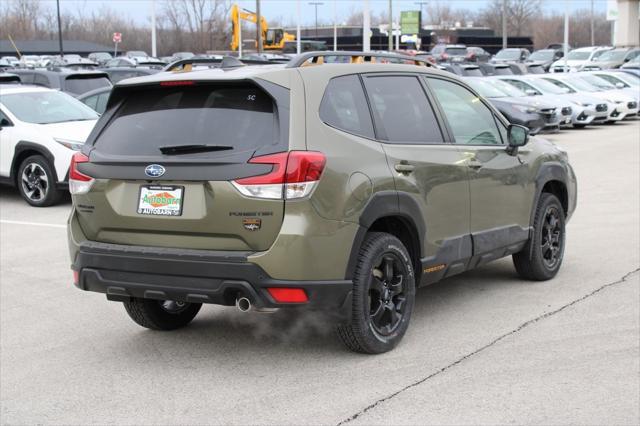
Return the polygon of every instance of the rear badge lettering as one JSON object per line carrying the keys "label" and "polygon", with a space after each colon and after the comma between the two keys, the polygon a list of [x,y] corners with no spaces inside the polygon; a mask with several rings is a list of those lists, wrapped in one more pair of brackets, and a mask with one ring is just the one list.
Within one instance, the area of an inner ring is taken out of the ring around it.
{"label": "rear badge lettering", "polygon": [[252,231],[256,231],[260,229],[261,227],[261,219],[243,219],[243,225],[246,230]]}

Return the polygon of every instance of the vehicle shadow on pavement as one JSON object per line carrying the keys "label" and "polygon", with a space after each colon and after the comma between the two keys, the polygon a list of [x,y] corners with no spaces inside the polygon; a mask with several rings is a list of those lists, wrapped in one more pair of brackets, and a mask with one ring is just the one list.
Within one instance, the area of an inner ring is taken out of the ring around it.
{"label": "vehicle shadow on pavement", "polygon": [[[223,307],[204,305],[198,316],[188,327],[169,333],[135,329],[127,330],[123,337],[110,342],[117,346],[124,345],[128,351],[145,353],[150,344],[162,351],[175,351],[178,345],[183,355],[193,358],[212,358],[219,354],[227,357],[244,354],[248,351],[257,351],[264,356],[282,354],[307,354],[314,357],[321,354],[336,358],[360,356],[347,351],[342,345],[335,332],[337,318],[329,313],[288,310],[281,310],[274,313],[238,312],[235,307]],[[480,268],[418,290],[416,301],[409,332],[433,326],[433,314],[444,314],[459,311],[475,297],[484,299],[486,290],[495,291],[528,284],[518,279],[510,259],[495,262]],[[401,346],[412,345],[406,339]]]}

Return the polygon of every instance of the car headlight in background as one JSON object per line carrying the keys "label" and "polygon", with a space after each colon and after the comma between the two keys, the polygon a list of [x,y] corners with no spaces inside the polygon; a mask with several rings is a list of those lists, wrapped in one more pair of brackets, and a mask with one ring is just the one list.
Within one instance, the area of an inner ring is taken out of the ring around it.
{"label": "car headlight in background", "polygon": [[514,108],[521,112],[526,113],[532,113],[536,112],[536,108],[531,106],[525,105],[513,105]]}
{"label": "car headlight in background", "polygon": [[80,151],[84,143],[82,142],[66,139],[58,138],[54,138],[54,140],[67,148],[68,148],[75,151]]}

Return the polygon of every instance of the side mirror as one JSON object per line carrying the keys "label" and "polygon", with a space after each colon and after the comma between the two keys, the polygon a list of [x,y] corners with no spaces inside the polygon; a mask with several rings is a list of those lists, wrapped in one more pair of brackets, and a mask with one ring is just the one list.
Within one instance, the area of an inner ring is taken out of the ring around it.
{"label": "side mirror", "polygon": [[5,128],[3,127],[8,127],[12,125],[9,121],[8,119],[4,118],[3,117],[0,121],[0,129]]}
{"label": "side mirror", "polygon": [[534,90],[530,89],[526,89],[528,90],[525,90],[525,93],[529,96],[536,96],[538,93]]}
{"label": "side mirror", "polygon": [[516,155],[518,151],[518,148],[523,146],[527,144],[529,137],[529,130],[527,127],[515,124],[510,124],[508,128],[508,143],[507,152],[511,155]]}
{"label": "side mirror", "polygon": [[620,82],[618,82],[615,84],[616,88],[621,89],[625,87],[626,86],[622,83]]}

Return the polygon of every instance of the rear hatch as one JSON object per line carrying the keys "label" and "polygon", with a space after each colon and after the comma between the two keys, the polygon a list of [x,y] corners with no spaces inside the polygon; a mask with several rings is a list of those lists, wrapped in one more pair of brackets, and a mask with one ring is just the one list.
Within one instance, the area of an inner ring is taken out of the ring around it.
{"label": "rear hatch", "polygon": [[116,87],[112,95],[107,109],[84,153],[89,155],[89,163],[78,164],[78,170],[96,179],[88,194],[74,196],[79,222],[89,240],[123,244],[217,250],[266,250],[271,246],[281,227],[284,210],[283,199],[253,198],[241,194],[231,182],[239,178],[268,174],[275,166],[271,164],[247,163],[253,157],[288,150],[288,90],[279,86],[265,84],[266,90],[252,81],[226,83],[172,82]]}

